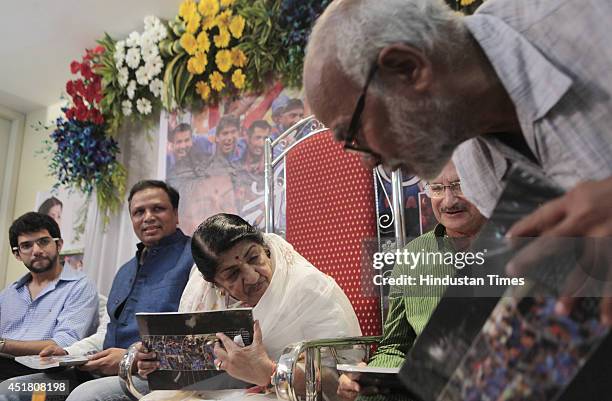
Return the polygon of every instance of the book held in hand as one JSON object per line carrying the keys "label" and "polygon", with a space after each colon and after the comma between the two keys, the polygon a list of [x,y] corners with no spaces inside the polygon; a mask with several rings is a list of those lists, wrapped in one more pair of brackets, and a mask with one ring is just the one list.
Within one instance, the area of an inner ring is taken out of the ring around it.
{"label": "book held in hand", "polygon": [[88,357],[84,355],[67,355],[57,356],[41,357],[37,355],[31,355],[27,356],[23,356],[15,357],[14,360],[27,367],[38,370],[42,370],[51,368],[83,365],[89,361]]}
{"label": "book held in hand", "polygon": [[222,332],[241,346],[247,346],[252,343],[253,335],[253,325],[252,308],[237,308],[228,310],[201,312],[181,313],[177,312],[155,313],[137,313],[136,315],[143,344],[147,350],[155,352],[160,363],[160,368],[148,376],[151,390],[164,389],[178,389],[188,387],[195,389],[212,389],[221,378],[214,378],[224,373],[217,370],[214,364],[215,357],[214,352],[215,345],[218,341],[216,333]]}

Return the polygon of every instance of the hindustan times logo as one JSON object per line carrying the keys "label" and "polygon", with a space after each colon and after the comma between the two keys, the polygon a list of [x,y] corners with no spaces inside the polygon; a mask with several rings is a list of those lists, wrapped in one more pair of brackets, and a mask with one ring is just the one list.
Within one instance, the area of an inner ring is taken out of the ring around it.
{"label": "hindustan times logo", "polygon": [[406,266],[411,270],[420,265],[452,265],[457,269],[463,269],[464,267],[473,265],[482,266],[485,261],[484,257],[487,250],[476,252],[435,252],[422,250],[418,252],[412,252],[405,249],[392,252],[377,252],[373,254],[373,267],[378,270],[387,265],[401,265]]}

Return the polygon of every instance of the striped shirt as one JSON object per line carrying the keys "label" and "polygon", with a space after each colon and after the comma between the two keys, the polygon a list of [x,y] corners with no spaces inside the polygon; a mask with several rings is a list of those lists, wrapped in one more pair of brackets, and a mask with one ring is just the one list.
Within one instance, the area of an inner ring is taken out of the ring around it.
{"label": "striped shirt", "polygon": [[[369,361],[368,366],[379,367],[400,367],[404,362],[406,355],[416,339],[424,329],[446,288],[442,286],[421,286],[395,285],[390,288],[389,301],[389,309],[383,329],[383,337],[375,353]],[[445,237],[445,226],[438,224],[435,229],[415,239],[406,245],[405,250],[411,253],[440,252],[453,252],[451,244]],[[392,273],[392,278],[409,277],[417,277],[422,274],[437,277],[443,277],[455,274],[456,270],[452,265],[439,264],[435,263],[421,263],[412,270],[405,264],[396,264]]]}
{"label": "striped shirt", "polygon": [[474,15],[465,17],[465,25],[486,55],[513,102],[525,141],[536,159],[536,163],[528,161],[523,155],[490,135],[483,135],[465,142],[459,146],[453,157],[465,194],[486,217],[490,216],[503,189],[500,182],[508,167],[508,162],[530,164],[540,170],[555,183],[567,190],[584,180],[603,179],[612,176],[612,81],[612,50],[609,25],[612,20],[612,1],[608,0],[489,0],[482,5]]}
{"label": "striped shirt", "polygon": [[25,341],[36,340],[54,340],[60,347],[65,347],[95,332],[98,322],[98,297],[95,285],[88,279],[84,273],[76,271],[69,267],[64,267],[59,277],[48,285],[32,300],[27,284],[31,281],[31,273],[27,274],[0,293],[0,337],[9,339]]}

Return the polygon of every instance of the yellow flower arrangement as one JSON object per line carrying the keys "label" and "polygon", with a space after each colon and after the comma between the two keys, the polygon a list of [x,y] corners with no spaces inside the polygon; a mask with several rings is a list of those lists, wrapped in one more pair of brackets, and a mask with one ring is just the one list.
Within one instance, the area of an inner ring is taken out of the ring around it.
{"label": "yellow flower arrangement", "polygon": [[208,59],[206,54],[202,51],[197,51],[195,56],[190,58],[188,62],[187,69],[191,74],[202,74],[205,70],[208,63]]}
{"label": "yellow flower arrangement", "polygon": [[204,31],[208,31],[212,29],[212,28],[216,26],[216,21],[214,16],[207,16],[202,19],[202,30]]}
{"label": "yellow flower arrangement", "polygon": [[237,48],[235,48],[231,50],[231,54],[232,64],[237,67],[243,67],[246,63],[247,59],[246,56],[243,51]]}
{"label": "yellow flower arrangement", "polygon": [[245,32],[246,22],[244,17],[235,13],[236,0],[182,0],[177,17],[172,28],[175,35],[175,41],[171,46],[178,50],[165,73],[164,84],[167,89],[164,107],[181,107],[198,98],[205,102],[216,102],[228,96],[233,96],[245,88],[247,80],[244,70],[247,64],[247,55],[237,47]]}
{"label": "yellow flower arrangement", "polygon": [[221,50],[216,53],[215,60],[217,67],[220,71],[224,73],[228,71],[229,71],[232,66],[232,61],[231,52],[227,50]]}
{"label": "yellow flower arrangement", "polygon": [[216,24],[220,30],[224,29],[228,30],[231,20],[232,14],[232,10],[230,9],[226,9],[218,15],[215,19]]}
{"label": "yellow flower arrangement", "polygon": [[236,69],[232,75],[232,82],[237,89],[242,89],[244,86],[246,78],[247,77],[243,74],[242,69]]}
{"label": "yellow flower arrangement", "polygon": [[209,99],[211,92],[211,88],[206,82],[200,81],[196,83],[196,91],[200,96],[205,101]]}
{"label": "yellow flower arrangement", "polygon": [[229,25],[229,29],[232,34],[236,39],[240,39],[242,36],[245,25],[245,20],[242,16],[238,15],[233,17],[232,17],[231,21]]}
{"label": "yellow flower arrangement", "polygon": [[221,48],[226,48],[229,44],[231,38],[230,34],[228,30],[223,28],[220,28],[220,30],[219,34],[214,36],[214,43],[216,47]]}
{"label": "yellow flower arrangement", "polygon": [[180,44],[183,49],[190,55],[194,55],[197,49],[198,45],[197,41],[193,34],[191,33],[186,32],[181,36],[180,40]]}
{"label": "yellow flower arrangement", "polygon": [[187,21],[186,30],[188,33],[195,34],[200,26],[201,19],[200,15],[197,12],[192,15],[191,15]]}
{"label": "yellow flower arrangement", "polygon": [[186,0],[180,5],[179,9],[179,13],[178,15],[184,20],[186,20],[192,15],[196,12],[197,8],[196,4],[194,0]]}
{"label": "yellow flower arrangement", "polygon": [[214,71],[210,76],[210,85],[215,91],[220,92],[225,86],[225,84],[223,80],[223,76],[217,71]]}
{"label": "yellow flower arrangement", "polygon": [[219,11],[219,4],[218,0],[200,0],[200,1],[197,8],[200,13],[204,16],[216,16]]}
{"label": "yellow flower arrangement", "polygon": [[207,32],[203,31],[198,34],[196,41],[197,39],[197,46],[198,50],[205,52],[208,52],[210,49],[210,45],[211,45]]}

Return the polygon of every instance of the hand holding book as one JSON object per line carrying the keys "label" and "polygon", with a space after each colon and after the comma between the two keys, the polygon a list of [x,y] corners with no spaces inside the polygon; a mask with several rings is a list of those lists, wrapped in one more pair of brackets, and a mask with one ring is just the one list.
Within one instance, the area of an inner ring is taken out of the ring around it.
{"label": "hand holding book", "polygon": [[266,386],[270,381],[270,377],[275,364],[269,357],[263,345],[261,329],[258,321],[255,321],[253,328],[254,332],[253,341],[250,345],[242,347],[237,344],[225,334],[221,333],[216,334],[221,342],[216,344],[214,348],[214,352],[216,357],[215,364],[218,368],[227,371],[228,374],[238,379],[262,386]]}
{"label": "hand holding book", "polygon": [[135,359],[138,370],[138,375],[143,378],[147,378],[148,375],[159,368],[160,364],[157,359],[157,355],[154,351],[150,351],[140,342],[136,344],[137,352]]}

